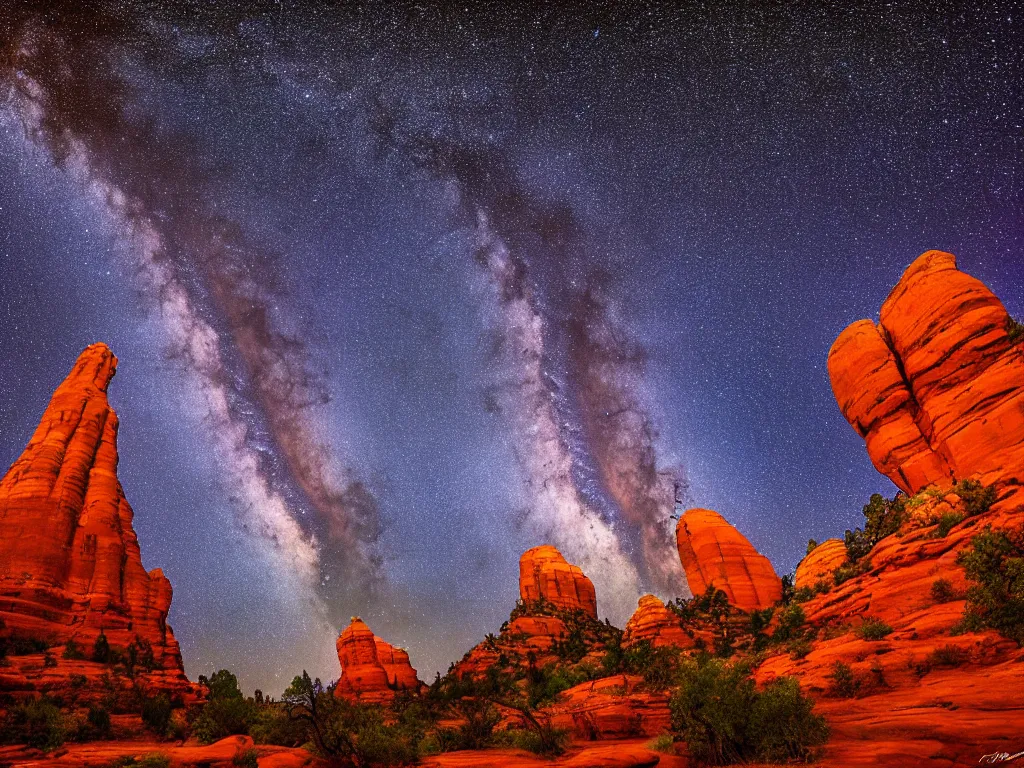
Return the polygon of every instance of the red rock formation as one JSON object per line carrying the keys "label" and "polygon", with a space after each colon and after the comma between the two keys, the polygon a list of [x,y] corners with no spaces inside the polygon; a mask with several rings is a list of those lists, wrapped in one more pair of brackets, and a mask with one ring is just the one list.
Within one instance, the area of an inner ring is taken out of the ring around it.
{"label": "red rock formation", "polygon": [[423,686],[410,662],[408,654],[404,649],[395,647],[375,635],[361,619],[353,617],[350,624],[337,639],[336,645],[342,672],[335,694],[339,696],[371,703],[389,703],[398,691],[420,692]]}
{"label": "red rock formation", "polygon": [[840,335],[829,353],[828,366],[833,389],[843,415],[865,440],[872,463],[902,489],[911,494],[931,484],[948,486],[953,479],[976,475],[1010,478],[1024,469],[1024,346],[1009,337],[1010,319],[1000,300],[979,281],[958,270],[954,255],[931,250],[916,259],[883,304],[878,327],[865,320],[853,324]]}
{"label": "red rock formation", "polygon": [[579,567],[569,564],[554,546],[542,545],[529,550],[523,554],[520,560],[520,597],[527,604],[542,599],[563,610],[582,610],[593,618],[597,618],[596,592],[592,583]]}
{"label": "red rock formation", "polygon": [[795,572],[794,585],[797,589],[806,588],[813,588],[823,581],[831,587],[835,571],[848,561],[847,550],[844,541],[839,539],[828,539],[817,546],[800,562]]}
{"label": "red rock formation", "polygon": [[105,344],[93,344],[81,354],[70,374],[55,392],[23,454],[0,481],[0,614],[9,634],[29,636],[60,644],[72,639],[87,652],[102,631],[112,647],[126,647],[138,638],[151,644],[156,667],[151,683],[173,689],[187,688],[177,641],[166,621],[172,593],[170,583],[160,570],[145,571],[132,523],[133,515],[117,477],[117,416],[108,404],[106,391],[118,361]]}
{"label": "red rock formation", "polygon": [[768,559],[756,551],[746,538],[716,512],[703,509],[690,509],[680,518],[676,529],[677,545],[690,589],[695,596],[704,594],[711,585],[724,592],[732,605],[746,611],[764,608],[778,602],[782,593],[781,582]]}
{"label": "red rock formation", "polygon": [[655,596],[648,594],[639,599],[637,609],[625,626],[622,643],[625,648],[642,641],[648,641],[654,646],[672,645],[682,648],[689,648],[695,645],[694,639],[681,628],[679,617],[670,610],[665,603]]}

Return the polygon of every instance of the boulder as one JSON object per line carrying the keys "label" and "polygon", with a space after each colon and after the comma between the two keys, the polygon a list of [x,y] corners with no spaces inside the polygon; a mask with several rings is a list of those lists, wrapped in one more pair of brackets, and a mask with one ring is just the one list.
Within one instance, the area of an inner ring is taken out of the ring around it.
{"label": "boulder", "polygon": [[555,546],[543,545],[527,550],[520,558],[520,597],[525,604],[543,600],[562,610],[572,611],[581,610],[591,617],[597,619],[597,606],[595,588],[590,580],[579,567],[569,564]]}
{"label": "boulder", "polygon": [[337,696],[369,703],[389,703],[399,691],[419,692],[424,686],[411,665],[407,651],[395,647],[373,634],[367,624],[357,617],[353,617],[350,624],[338,637],[336,644],[341,670],[341,676],[335,692]]}
{"label": "boulder", "polygon": [[724,592],[730,604],[745,611],[761,609],[772,605],[782,598],[781,582],[768,559],[759,553],[740,532],[715,511],[703,509],[690,509],[678,521],[676,532],[678,549],[690,589],[695,596],[704,594],[711,585]]}

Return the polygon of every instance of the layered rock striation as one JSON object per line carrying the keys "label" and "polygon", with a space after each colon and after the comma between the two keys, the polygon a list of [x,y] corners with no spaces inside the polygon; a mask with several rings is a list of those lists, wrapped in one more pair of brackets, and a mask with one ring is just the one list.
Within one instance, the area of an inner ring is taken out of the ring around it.
{"label": "layered rock striation", "polygon": [[799,564],[796,569],[794,579],[794,586],[798,589],[812,589],[823,583],[832,584],[836,570],[848,562],[848,555],[845,543],[842,539],[831,538],[816,546]]}
{"label": "layered rock striation", "polygon": [[637,643],[646,641],[655,647],[672,645],[681,648],[689,648],[695,645],[694,639],[682,629],[679,616],[669,609],[664,602],[654,595],[648,594],[641,597],[638,602],[638,607],[625,626],[622,641],[623,647],[627,648]]}
{"label": "layered rock striation", "polygon": [[702,595],[712,586],[724,592],[730,604],[745,611],[761,609],[772,605],[780,599],[782,594],[781,582],[768,559],[759,553],[741,533],[716,512],[704,509],[690,509],[678,521],[676,532],[678,550],[690,589],[695,596]]}
{"label": "layered rock striation", "polygon": [[982,282],[958,270],[954,255],[930,250],[913,262],[883,304],[878,325],[863,319],[844,329],[829,352],[828,367],[834,393],[844,416],[865,441],[874,466],[910,495],[930,485],[950,486],[954,480],[977,476],[992,478],[1017,476],[1024,465],[1024,346],[1003,304]]}
{"label": "layered rock striation", "polygon": [[369,703],[389,703],[399,691],[420,692],[424,687],[410,661],[407,651],[396,647],[374,635],[366,623],[357,617],[353,617],[349,626],[345,628],[337,639],[336,646],[341,669],[341,676],[334,692],[337,696]]}
{"label": "layered rock striation", "polygon": [[520,596],[525,605],[542,600],[561,610],[571,611],[582,610],[592,618],[597,618],[597,605],[595,589],[591,581],[578,566],[569,564],[555,546],[543,545],[528,550],[520,557]]}
{"label": "layered rock striation", "polygon": [[172,689],[187,689],[178,643],[166,621],[172,595],[171,585],[160,569],[145,571],[133,525],[133,513],[117,477],[117,417],[107,401],[107,387],[116,371],[117,359],[105,344],[93,344],[82,352],[69,375],[55,391],[29,444],[0,481],[0,615],[7,635],[34,639],[52,646],[72,642],[88,651],[102,632],[114,649],[136,643],[150,646],[153,653],[150,683]]}

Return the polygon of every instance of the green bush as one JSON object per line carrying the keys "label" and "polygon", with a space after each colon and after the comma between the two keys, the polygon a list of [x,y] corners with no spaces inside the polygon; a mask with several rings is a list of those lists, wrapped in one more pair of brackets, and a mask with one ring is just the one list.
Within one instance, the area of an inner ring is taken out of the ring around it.
{"label": "green bush", "polygon": [[106,708],[98,704],[93,704],[89,709],[86,722],[88,727],[88,735],[90,739],[106,739],[110,737],[111,731],[111,720],[109,712]]}
{"label": "green bush", "polygon": [[569,735],[566,730],[554,728],[549,723],[541,724],[540,729],[530,728],[510,728],[497,733],[492,742],[494,746],[524,750],[537,754],[547,756],[556,756],[563,753],[569,740]]}
{"label": "green bush", "polygon": [[731,664],[705,656],[683,663],[680,672],[680,685],[669,700],[673,733],[687,744],[691,756],[701,764],[726,765],[741,762],[787,760],[808,761],[813,758],[815,748],[827,741],[828,731],[824,719],[814,714],[812,702],[802,695],[798,681],[790,678],[780,678],[759,691],[745,665]]}
{"label": "green bush", "polygon": [[927,658],[926,662],[929,668],[938,667],[953,668],[960,667],[968,661],[969,655],[966,650],[956,645],[949,644],[935,649]]}
{"label": "green bush", "polygon": [[675,740],[671,733],[662,733],[649,741],[646,745],[647,748],[659,753],[672,755],[676,755]]}
{"label": "green bush", "polygon": [[828,691],[829,695],[836,698],[851,698],[855,696],[860,688],[861,682],[854,675],[851,667],[847,664],[841,661],[836,661],[833,665],[831,673],[827,676],[831,681]]}
{"label": "green bush", "polygon": [[997,492],[995,486],[983,486],[980,481],[968,479],[960,481],[954,484],[953,490],[963,501],[968,516],[975,516],[987,512],[995,502],[997,498]]}
{"label": "green bush", "polygon": [[801,605],[796,602],[784,608],[780,613],[778,625],[772,637],[773,641],[783,643],[799,638],[803,633],[803,627],[806,620],[806,615]]}
{"label": "green bush", "polygon": [[238,768],[258,768],[258,751],[254,748],[249,748],[245,750],[238,750],[232,759],[232,764]]}
{"label": "green bush", "polygon": [[1006,329],[1008,338],[1011,344],[1016,344],[1024,340],[1024,323],[1021,323],[1011,316],[1007,316]]}
{"label": "green bush", "polygon": [[80,647],[73,638],[66,641],[62,655],[63,658],[69,660],[80,660],[85,658],[84,653]]}
{"label": "green bush", "polygon": [[970,548],[960,552],[956,562],[965,569],[968,580],[973,582],[966,592],[967,604],[964,617],[955,629],[959,631],[971,631],[990,628],[1024,646],[1024,528],[1011,531],[986,529],[971,539]]}
{"label": "green bush", "polygon": [[165,754],[158,752],[152,752],[140,757],[130,756],[124,756],[113,760],[107,764],[106,768],[168,768],[170,764],[170,758]]}
{"label": "green bush", "polygon": [[808,542],[806,549],[806,555],[808,555],[818,546],[818,542],[811,538]]}
{"label": "green bush", "polygon": [[69,734],[70,726],[58,707],[53,702],[46,699],[26,701],[11,708],[0,725],[0,739],[9,744],[23,744],[45,751],[50,751],[63,745]]}
{"label": "green bush", "polygon": [[812,651],[812,645],[810,641],[805,639],[799,639],[791,641],[787,646],[787,649],[792,660],[799,660],[804,658]]}
{"label": "green bush", "polygon": [[105,664],[111,662],[111,649],[108,640],[102,630],[94,642],[92,654],[92,661]]}
{"label": "green bush", "polygon": [[144,723],[155,735],[162,737],[166,735],[171,720],[172,710],[172,705],[168,696],[164,693],[160,693],[155,696],[143,699],[141,716]]}
{"label": "green bush", "polygon": [[966,516],[959,513],[947,513],[939,517],[934,535],[937,538],[945,538],[953,528],[964,520]]}
{"label": "green bush", "polygon": [[846,530],[844,540],[851,565],[867,555],[880,540],[898,531],[904,519],[906,504],[906,496],[900,493],[890,501],[878,493],[872,495],[869,502],[863,509],[865,520],[864,529]]}
{"label": "green bush", "polygon": [[941,578],[933,582],[931,589],[931,595],[932,599],[939,603],[944,603],[956,600],[961,599],[957,592],[954,589],[950,580]]}
{"label": "green bush", "polygon": [[679,650],[673,646],[663,646],[655,647],[648,641],[644,640],[636,643],[623,651],[621,669],[625,672],[643,676],[646,683],[652,687],[660,690],[668,687],[674,682],[680,658]]}
{"label": "green bush", "polygon": [[883,621],[874,618],[868,617],[855,629],[855,633],[860,639],[872,641],[880,640],[892,633],[893,628]]}

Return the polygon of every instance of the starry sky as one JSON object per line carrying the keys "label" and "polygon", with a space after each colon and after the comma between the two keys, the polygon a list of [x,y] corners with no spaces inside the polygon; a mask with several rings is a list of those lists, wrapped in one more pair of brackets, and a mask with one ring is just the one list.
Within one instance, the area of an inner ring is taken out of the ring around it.
{"label": "starry sky", "polygon": [[278,694],[303,667],[328,680],[338,675],[334,636],[357,613],[390,642],[408,648],[421,677],[430,679],[502,622],[517,599],[517,557],[530,546],[552,542],[595,580],[601,614],[621,626],[644,591],[667,598],[688,594],[671,541],[676,506],[718,509],[784,574],[793,571],[811,537],[821,540],[856,525],[871,492],[893,493],[836,407],[824,367],[828,348],[847,323],[876,315],[882,299],[912,259],[931,247],[954,252],[964,270],[984,280],[1018,317],[1024,316],[1024,6],[999,1],[969,12],[944,3],[874,3],[858,6],[637,3],[544,4],[355,2],[332,6],[278,1],[236,10],[231,3],[102,2],[85,11],[74,4],[13,2],[0,15],[0,462],[8,466],[22,450],[50,395],[85,344],[105,340],[121,360],[109,397],[121,417],[119,477],[132,504],[146,567],[162,567],[175,587],[170,617],[190,676],[230,667],[244,686]]}

